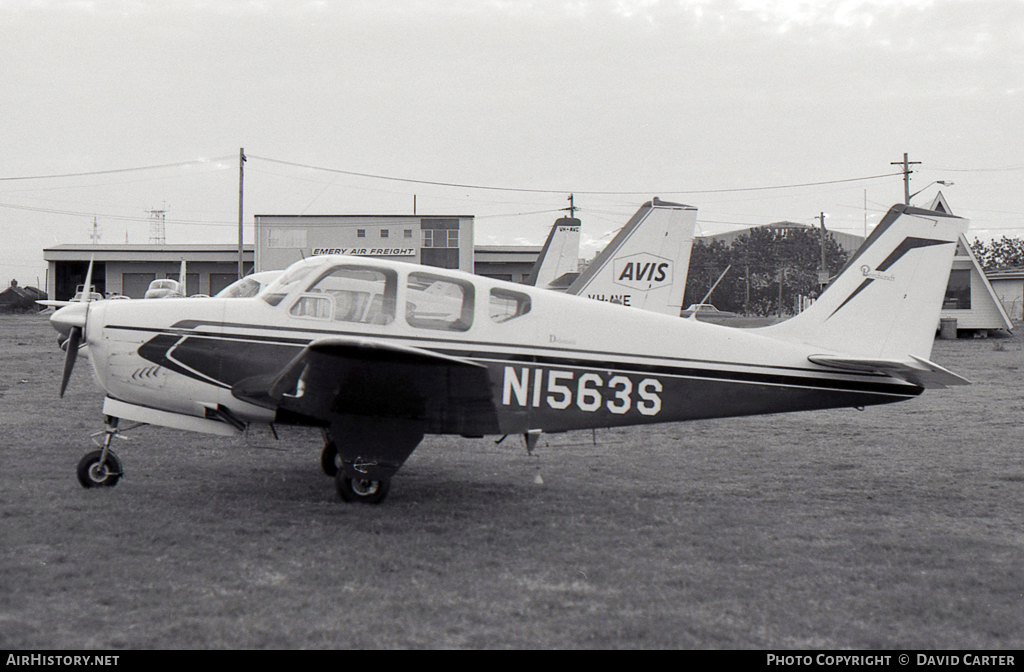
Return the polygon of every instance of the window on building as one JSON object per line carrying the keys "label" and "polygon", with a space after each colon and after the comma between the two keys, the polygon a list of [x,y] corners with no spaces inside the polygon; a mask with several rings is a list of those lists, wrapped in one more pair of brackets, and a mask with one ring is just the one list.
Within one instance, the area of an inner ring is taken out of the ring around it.
{"label": "window on building", "polygon": [[426,273],[410,273],[407,282],[406,320],[412,327],[451,331],[466,331],[471,327],[473,318],[474,286],[469,282]]}
{"label": "window on building", "polygon": [[422,248],[457,248],[459,244],[459,219],[441,219],[421,219],[422,241]]}
{"label": "window on building", "polygon": [[365,238],[366,236],[366,230],[364,229],[357,229],[356,232],[357,238]]}
{"label": "window on building", "polygon": [[529,295],[523,293],[502,289],[495,288],[490,291],[489,314],[491,320],[498,323],[502,323],[527,314],[531,308],[531,300]]}
{"label": "window on building", "polygon": [[971,308],[971,271],[958,269],[951,271],[943,305],[943,309],[962,309],[966,310]]}
{"label": "window on building", "polygon": [[413,230],[411,229],[406,229],[405,228],[403,237],[407,239],[411,239],[413,236]]}
{"label": "window on building", "polygon": [[268,248],[302,248],[307,247],[307,233],[306,229],[291,229],[271,228],[268,233]]}
{"label": "window on building", "polygon": [[421,222],[422,242],[420,254],[422,264],[444,268],[459,268],[459,232],[460,220],[456,218],[423,218]]}
{"label": "window on building", "polygon": [[388,238],[389,236],[389,230],[387,229],[381,229],[380,233],[380,237],[383,238]]}

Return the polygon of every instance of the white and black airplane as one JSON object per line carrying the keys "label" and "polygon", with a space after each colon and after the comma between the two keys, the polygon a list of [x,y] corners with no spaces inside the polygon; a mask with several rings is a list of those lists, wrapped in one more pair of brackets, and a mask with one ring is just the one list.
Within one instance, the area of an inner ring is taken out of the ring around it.
{"label": "white and black airplane", "polygon": [[697,209],[691,206],[654,199],[642,205],[611,241],[582,273],[578,272],[580,220],[573,218],[559,218],[553,225],[538,258],[527,279],[526,284],[678,317],[681,312],[696,219]]}
{"label": "white and black airplane", "polygon": [[[317,426],[324,430],[323,468],[336,476],[338,493],[346,501],[379,502],[386,496],[392,478],[427,433],[471,436],[523,434],[531,450],[542,432],[881,404],[912,399],[926,388],[968,383],[929,359],[957,239],[968,222],[943,213],[899,205],[895,205],[813,307],[788,321],[761,329],[735,329],[433,267],[348,256],[318,256],[297,262],[254,298],[88,302],[62,308],[50,318],[56,328],[70,330],[72,342],[86,341],[97,382],[105,393],[106,441],[82,459],[77,475],[84,486],[112,486],[122,475],[121,462],[109,447],[120,419],[225,435],[237,434],[251,422]],[[61,393],[73,366],[78,347],[68,347]]]}

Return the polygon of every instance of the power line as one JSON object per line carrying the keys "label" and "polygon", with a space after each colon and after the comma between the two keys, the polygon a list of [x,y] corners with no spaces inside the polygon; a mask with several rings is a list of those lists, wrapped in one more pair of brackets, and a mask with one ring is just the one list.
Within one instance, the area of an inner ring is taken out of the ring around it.
{"label": "power line", "polygon": [[189,165],[211,163],[226,160],[233,157],[227,156],[201,160],[196,160],[147,166],[125,168],[85,172],[28,176],[0,177],[0,181],[18,181],[35,180],[102,175],[160,169],[165,168],[186,166]]}
{"label": "power line", "polygon": [[[134,222],[150,222],[150,217],[108,214],[80,211],[54,209],[13,204],[0,202],[0,208],[5,208],[62,215],[88,217],[101,216],[107,219]],[[234,222],[202,220],[173,219],[168,221],[173,224],[178,224],[212,226],[235,226]]]}
{"label": "power line", "polygon": [[[505,187],[434,181],[358,172],[268,158],[249,154],[248,158],[274,163],[359,177],[425,185],[470,189],[511,192],[557,194],[571,193],[590,195],[650,195],[653,191],[588,191],[573,189],[546,189]],[[730,193],[807,187],[872,180],[902,175],[902,172],[809,183],[726,189],[700,190],[682,190],[676,191],[654,190],[661,194],[672,195],[723,193]]]}
{"label": "power line", "polygon": [[935,171],[952,172],[1006,172],[1024,170],[1024,164],[1017,165],[1003,167],[981,168],[956,168],[937,166],[933,167],[931,170]]}

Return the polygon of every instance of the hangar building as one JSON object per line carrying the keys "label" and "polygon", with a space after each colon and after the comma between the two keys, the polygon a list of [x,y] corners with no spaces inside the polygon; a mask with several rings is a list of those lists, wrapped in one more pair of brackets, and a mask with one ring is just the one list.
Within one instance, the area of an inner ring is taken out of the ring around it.
{"label": "hangar building", "polygon": [[[194,244],[190,245],[128,244],[119,245],[69,244],[43,250],[48,266],[46,289],[47,295],[57,300],[67,300],[73,297],[77,286],[84,283],[90,258],[94,258],[93,285],[103,295],[120,294],[134,298],[142,298],[151,281],[160,278],[178,279],[181,261],[186,260],[187,294],[215,294],[238,278],[238,245]],[[253,246],[248,244],[243,250],[243,261],[245,273],[251,271],[253,266]]]}
{"label": "hangar building", "polygon": [[479,275],[496,279],[521,283],[525,283],[542,250],[542,246],[508,245],[489,245],[475,247],[475,257],[474,272]]}

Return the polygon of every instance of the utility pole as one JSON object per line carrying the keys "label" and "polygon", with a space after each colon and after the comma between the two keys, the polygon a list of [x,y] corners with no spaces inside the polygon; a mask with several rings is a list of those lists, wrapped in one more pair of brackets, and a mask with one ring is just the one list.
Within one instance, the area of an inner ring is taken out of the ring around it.
{"label": "utility pole", "polygon": [[90,237],[92,244],[98,244],[101,237],[101,233],[98,225],[98,221],[95,216]]}
{"label": "utility pole", "polygon": [[890,165],[901,165],[903,168],[905,188],[905,204],[909,206],[910,200],[910,186],[909,188],[910,175],[913,171],[910,170],[910,165],[920,164],[920,161],[908,161],[908,154],[904,152],[902,162],[890,162]]}
{"label": "utility pole", "polygon": [[577,208],[574,205],[574,194],[570,194],[567,200],[571,203],[568,209],[570,213],[570,218],[574,218],[574,213]]}
{"label": "utility pole", "polygon": [[819,286],[822,288],[827,285],[829,276],[826,259],[826,244],[825,213],[821,212],[819,216],[821,224],[820,234],[821,254],[821,268],[819,274]]}
{"label": "utility pole", "polygon": [[247,160],[244,152],[244,148],[240,148],[239,171],[239,186],[238,209],[238,268],[237,273],[239,280],[244,276],[243,251],[243,206],[244,164]]}

